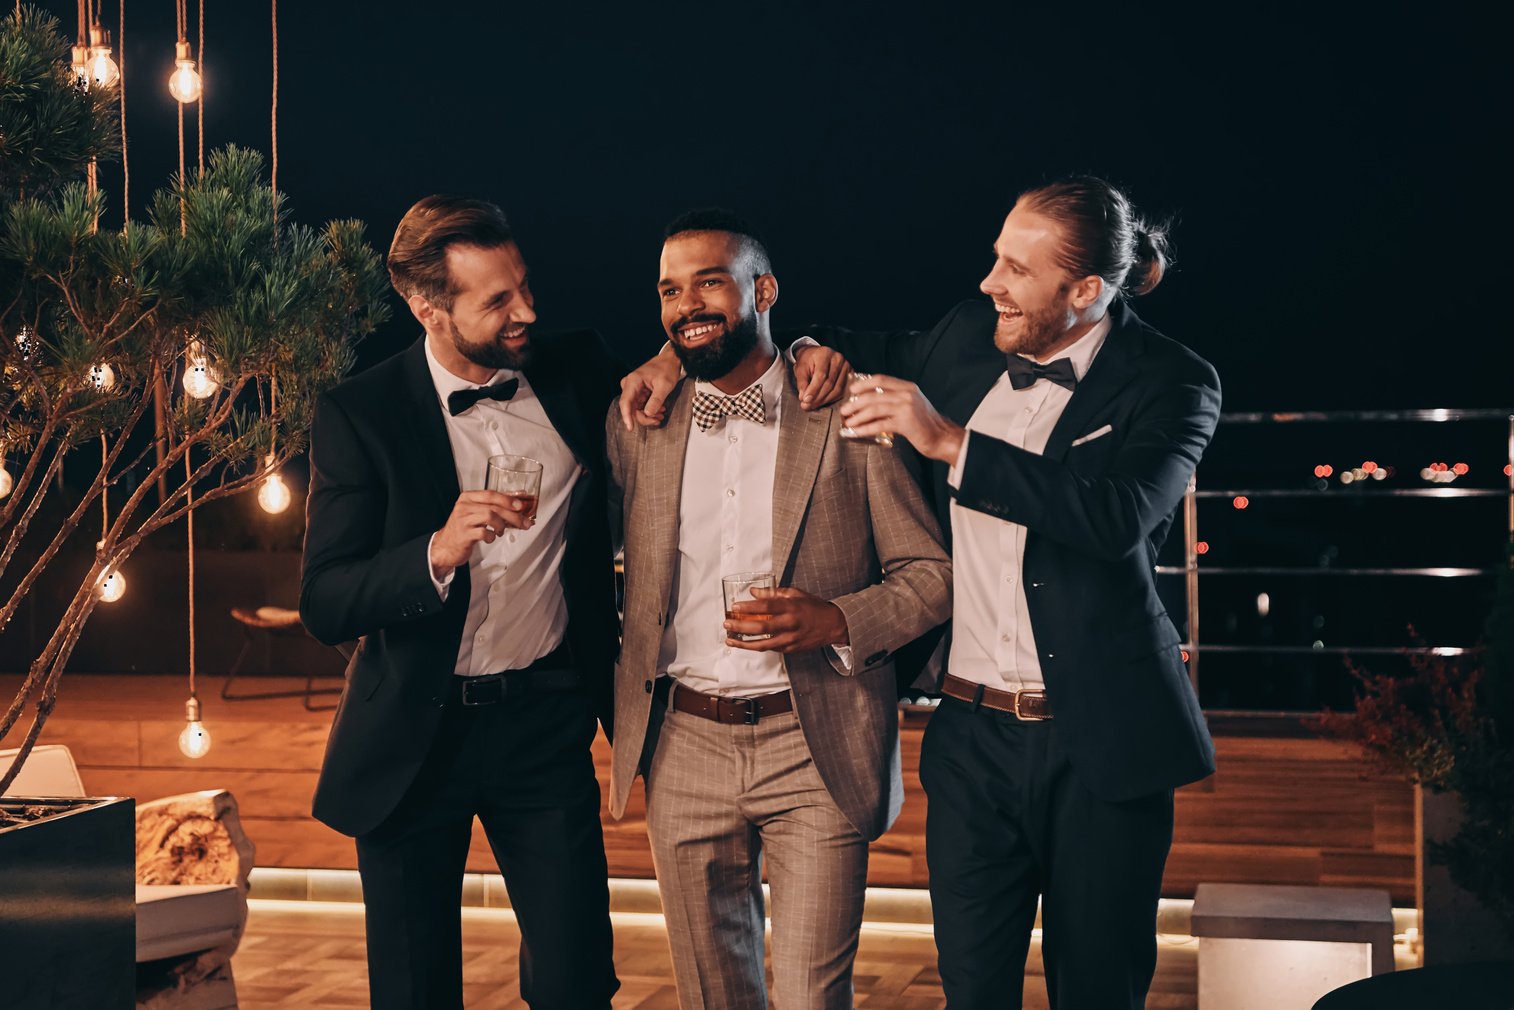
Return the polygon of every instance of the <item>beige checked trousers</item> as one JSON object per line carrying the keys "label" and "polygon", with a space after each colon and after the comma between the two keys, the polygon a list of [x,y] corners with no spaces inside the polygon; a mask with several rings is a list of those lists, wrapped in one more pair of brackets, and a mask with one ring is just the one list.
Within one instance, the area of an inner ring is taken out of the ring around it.
{"label": "beige checked trousers", "polygon": [[862,916],[868,852],[867,842],[835,806],[813,763],[794,712],[762,719],[756,726],[721,724],[668,708],[647,777],[647,823],[682,1010],[764,1010],[768,1005],[764,976],[764,905],[760,882],[765,862],[771,892],[773,1000],[778,1010],[852,1010],[852,972]]}

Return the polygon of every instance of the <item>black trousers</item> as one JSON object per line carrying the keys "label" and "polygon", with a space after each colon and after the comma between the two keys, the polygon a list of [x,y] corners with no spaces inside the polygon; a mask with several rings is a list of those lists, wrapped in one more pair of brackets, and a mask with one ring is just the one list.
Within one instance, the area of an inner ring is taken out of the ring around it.
{"label": "black trousers", "polygon": [[533,694],[478,708],[449,705],[425,765],[395,812],[374,831],[356,840],[365,903],[371,1006],[375,1010],[458,1010],[462,1007],[461,890],[474,816],[481,820],[505,882],[520,930],[520,994],[532,1010],[606,1010],[618,985],[613,966],[606,863],[599,814],[600,796],[590,750],[597,723],[585,696],[577,691]]}
{"label": "black trousers", "polygon": [[940,974],[949,1010],[1017,1010],[1022,1006],[1024,972],[1039,895],[1042,900],[1042,949],[1050,1006],[1059,1010],[1108,1010],[1143,1007],[1156,963],[1155,921],[1164,865],[1172,838],[1173,802],[1171,790],[1118,804],[1097,798],[1084,787],[1059,744],[1055,720],[1022,723],[1013,716],[945,697],[929,722],[922,745],[921,779],[929,800],[926,831],[927,856]]}

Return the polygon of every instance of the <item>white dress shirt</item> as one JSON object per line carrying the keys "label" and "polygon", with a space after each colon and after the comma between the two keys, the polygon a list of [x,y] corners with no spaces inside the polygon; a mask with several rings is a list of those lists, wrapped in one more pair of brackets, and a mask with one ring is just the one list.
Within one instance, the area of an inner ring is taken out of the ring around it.
{"label": "white dress shirt", "polygon": [[[1040,689],[1044,685],[1022,580],[1026,527],[951,502],[950,510],[953,545],[954,594],[952,636],[949,669],[954,676],[1000,690]],[[968,420],[967,428],[1040,454],[1073,392],[1045,378],[1017,391],[1004,373]],[[1075,377],[1081,382],[1112,327],[1108,314],[1094,328],[1054,358],[1070,358]],[[964,438],[962,451],[947,478],[957,488],[970,441]]]}
{"label": "white dress shirt", "polygon": [[[772,504],[778,449],[781,401],[779,384],[787,381],[787,368],[777,355],[768,370],[753,384],[761,386],[766,419],[761,425],[741,417],[728,417],[705,432],[691,418],[680,500],[677,563],[674,567],[671,616],[665,625],[658,667],[692,690],[724,696],[755,696],[788,690],[789,682],[780,653],[740,650],[725,646],[722,576],[747,572],[773,572]],[[726,395],[711,384],[697,381],[693,392]]]}
{"label": "white dress shirt", "polygon": [[[508,529],[491,544],[477,542],[468,561],[470,584],[469,604],[454,672],[461,676],[476,676],[523,668],[561,644],[567,628],[567,608],[558,572],[565,552],[565,531],[571,495],[583,469],[552,424],[523,373],[501,368],[486,386],[514,378],[520,385],[509,401],[481,400],[454,418],[446,407],[449,393],[480,386],[447,371],[434,356],[428,340],[424,351],[437,394],[462,491],[484,489],[488,456],[506,453],[528,456],[544,464],[536,524],[529,530]],[[430,574],[440,596],[446,600],[455,571],[440,580]]]}

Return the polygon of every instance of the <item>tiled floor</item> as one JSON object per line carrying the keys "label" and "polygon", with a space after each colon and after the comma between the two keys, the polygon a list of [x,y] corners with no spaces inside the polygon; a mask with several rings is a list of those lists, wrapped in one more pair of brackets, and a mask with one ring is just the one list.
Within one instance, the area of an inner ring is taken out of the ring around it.
{"label": "tiled floor", "polygon": [[[248,928],[234,962],[241,1010],[306,1010],[368,1006],[361,905],[314,902],[252,901]],[[869,1010],[940,1010],[945,1006],[936,972],[934,942],[927,927],[888,924],[863,930],[855,977],[857,1007]],[[469,1010],[526,1010],[516,991],[516,950],[519,937],[509,911],[465,908],[463,915],[465,1004]],[[678,1010],[660,916],[617,913],[615,920],[617,968],[623,986],[614,1001],[615,1010]],[[1149,1010],[1195,1010],[1196,943],[1189,937],[1160,941],[1158,972],[1148,1004]],[[1032,950],[1025,994],[1026,1010],[1047,1007],[1037,944]]]}

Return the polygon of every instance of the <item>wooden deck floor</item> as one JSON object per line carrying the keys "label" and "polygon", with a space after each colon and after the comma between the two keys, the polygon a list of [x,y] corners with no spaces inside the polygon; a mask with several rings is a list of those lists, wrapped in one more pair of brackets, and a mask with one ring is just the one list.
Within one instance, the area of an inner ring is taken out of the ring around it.
{"label": "wooden deck floor", "polygon": [[[368,1006],[361,905],[317,902],[252,901],[248,928],[234,961],[240,1010],[309,1010]],[[941,1010],[945,1005],[936,971],[934,942],[928,928],[904,926],[864,927],[855,974],[856,1006],[861,1010]],[[463,915],[465,1006],[470,1010],[526,1010],[516,991],[518,932],[507,910],[465,909]],[[678,1010],[664,931],[659,915],[617,914],[615,918],[616,963],[622,986],[614,1001],[614,1010]],[[1160,938],[1157,975],[1147,1004],[1148,1010],[1196,1010],[1196,943],[1191,937]],[[1044,1010],[1047,1006],[1038,942],[1032,946],[1025,990],[1025,1010]]]}

